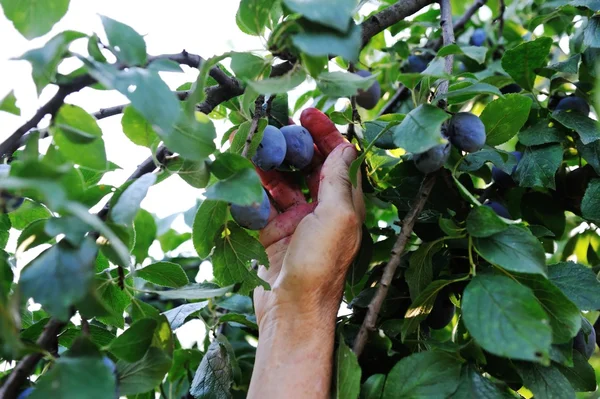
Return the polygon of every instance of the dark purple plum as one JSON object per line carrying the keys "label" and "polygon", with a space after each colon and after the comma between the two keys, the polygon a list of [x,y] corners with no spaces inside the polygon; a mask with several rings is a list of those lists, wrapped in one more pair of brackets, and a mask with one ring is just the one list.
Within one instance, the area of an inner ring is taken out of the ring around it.
{"label": "dark purple plum", "polygon": [[573,348],[578,351],[582,354],[588,359],[592,356],[595,350],[596,342],[596,333],[593,327],[590,322],[586,319],[582,317],[582,324],[586,324],[587,326],[586,330],[591,331],[586,340],[586,336],[583,327],[579,331],[575,337],[573,341]]}
{"label": "dark purple plum", "polygon": [[522,90],[521,86],[515,83],[511,83],[513,84],[510,84],[501,88],[500,91],[503,94],[509,94],[520,93]]}
{"label": "dark purple plum", "polygon": [[[362,90],[359,90],[356,99],[356,103],[363,108],[368,109],[373,109],[377,104],[381,97],[381,88],[379,82],[375,81],[366,91]],[[357,70],[355,73],[363,78],[372,76],[371,72],[364,70]]]}
{"label": "dark purple plum", "polygon": [[476,29],[475,29],[470,39],[470,44],[474,46],[478,46],[479,47],[484,45],[487,37],[487,35],[484,29],[480,28]]}
{"label": "dark purple plum", "polygon": [[440,169],[445,164],[449,157],[451,148],[450,143],[438,145],[423,153],[415,154],[413,159],[415,164],[416,168],[423,173],[428,174]]}
{"label": "dark purple plum", "polygon": [[33,387],[29,387],[24,390],[18,395],[17,399],[25,399],[29,397],[34,391],[34,389]]}
{"label": "dark purple plum", "polygon": [[117,369],[115,364],[109,357],[105,356],[102,359],[104,364],[113,374],[116,373],[116,372]]}
{"label": "dark purple plum", "polygon": [[454,316],[455,312],[455,306],[451,301],[446,293],[442,290],[437,296],[434,303],[433,307],[430,313],[426,318],[425,322],[430,328],[435,329],[441,329],[448,325]]}
{"label": "dark purple plum", "polygon": [[243,206],[232,204],[231,207],[231,214],[234,220],[241,226],[247,229],[254,230],[259,230],[265,227],[267,224],[270,212],[270,201],[265,191],[263,189],[263,198],[260,204],[255,204],[248,206]]}
{"label": "dark purple plum", "polygon": [[287,149],[285,159],[286,163],[295,168],[301,169],[307,166],[312,160],[314,153],[314,142],[308,130],[301,126],[297,125],[289,125],[281,128],[281,132],[285,138]]}
{"label": "dark purple plum", "polygon": [[252,157],[252,161],[261,169],[267,171],[277,168],[282,164],[285,158],[287,148],[285,139],[281,131],[273,126],[269,125],[265,128],[262,140],[257,149],[256,154]]}
{"label": "dark purple plum", "polygon": [[590,108],[587,102],[583,99],[579,97],[571,96],[573,97],[567,97],[561,100],[558,103],[554,111],[568,111],[577,112],[583,114],[587,116],[590,112]]}
{"label": "dark purple plum", "polygon": [[495,166],[492,167],[492,177],[494,181],[500,186],[505,188],[509,188],[513,186],[514,182],[511,176],[515,171],[519,162],[522,158],[522,153],[518,151],[511,152],[511,154],[515,156],[517,162],[512,169],[511,175],[506,173],[499,168]]}
{"label": "dark purple plum", "polygon": [[429,63],[433,58],[430,54],[422,54],[420,55],[413,55],[409,56],[407,62],[406,67],[406,71],[412,73],[420,73],[424,71],[427,67]]}
{"label": "dark purple plum", "polygon": [[483,205],[490,207],[497,215],[507,219],[512,219],[512,218],[506,207],[500,203],[495,201],[490,201],[486,203]]}
{"label": "dark purple plum", "polygon": [[448,136],[451,143],[461,151],[472,152],[478,151],[484,146],[486,139],[485,127],[482,121],[476,115],[466,112],[456,113],[451,120],[448,129]]}

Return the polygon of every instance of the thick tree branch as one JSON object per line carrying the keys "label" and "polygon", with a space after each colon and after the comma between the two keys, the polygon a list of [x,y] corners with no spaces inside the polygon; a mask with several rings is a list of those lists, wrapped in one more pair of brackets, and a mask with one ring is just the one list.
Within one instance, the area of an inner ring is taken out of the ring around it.
{"label": "thick tree branch", "polygon": [[[19,388],[23,386],[27,379],[33,372],[38,363],[43,357],[43,352],[36,352],[25,356],[15,367],[7,378],[0,390],[0,398],[7,399],[12,399],[16,398]],[[43,350],[48,350],[56,344],[57,336],[68,323],[52,319],[47,323],[38,339],[36,343],[39,348]]]}
{"label": "thick tree branch", "polygon": [[370,41],[372,37],[386,29],[434,2],[434,0],[402,0],[372,16],[361,24],[362,30],[362,43],[363,47]]}
{"label": "thick tree branch", "polygon": [[[385,267],[376,292],[368,307],[367,313],[354,342],[353,349],[358,358],[363,351],[367,341],[369,332],[374,331],[379,313],[388,292],[391,283],[413,230],[416,221],[429,197],[436,180],[438,173],[425,176],[418,193],[413,202],[411,209],[402,222],[400,233],[391,253],[391,257]],[[441,26],[443,33],[444,46],[454,43],[454,34],[451,16],[450,0],[440,0],[441,10]],[[445,72],[451,75],[453,66],[453,55],[445,57]],[[443,81],[437,93],[443,93],[447,92],[448,86],[448,81]]]}

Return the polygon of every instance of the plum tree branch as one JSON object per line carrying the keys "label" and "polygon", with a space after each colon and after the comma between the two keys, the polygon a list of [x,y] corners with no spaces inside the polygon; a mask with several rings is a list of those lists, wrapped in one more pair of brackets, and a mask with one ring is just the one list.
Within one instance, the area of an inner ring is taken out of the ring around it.
{"label": "plum tree branch", "polygon": [[[7,399],[14,399],[17,395],[18,390],[25,382],[29,375],[31,375],[37,364],[43,357],[43,352],[35,352],[24,357],[15,367],[7,378],[0,390],[0,398]],[[44,328],[36,343],[39,348],[47,350],[56,344],[57,336],[68,323],[53,319],[51,319]]]}
{"label": "plum tree branch", "polygon": [[259,121],[263,115],[263,109],[262,107],[264,103],[264,95],[259,95],[255,101],[255,109],[250,128],[241,154],[243,157],[247,157],[253,138],[258,129],[258,125]]}
{"label": "plum tree branch", "polygon": [[[385,267],[376,292],[368,307],[367,313],[354,342],[353,349],[358,358],[362,353],[365,347],[368,337],[369,332],[374,331],[381,308],[389,290],[389,288],[400,262],[409,239],[413,231],[414,226],[428,199],[436,180],[438,173],[426,175],[416,196],[413,201],[412,206],[409,212],[402,221],[401,230],[392,250],[390,258]],[[455,40],[452,22],[450,0],[440,0],[441,12],[441,19],[440,23],[442,29],[444,45],[452,44]],[[451,75],[453,64],[453,55],[445,57],[445,72]],[[448,81],[444,81],[440,86],[439,92],[446,93],[442,90],[448,90]]]}
{"label": "plum tree branch", "polygon": [[499,16],[492,21],[499,24],[498,31],[498,36],[499,40],[503,37],[504,25],[504,13],[505,15],[506,7],[505,0],[499,0]]}

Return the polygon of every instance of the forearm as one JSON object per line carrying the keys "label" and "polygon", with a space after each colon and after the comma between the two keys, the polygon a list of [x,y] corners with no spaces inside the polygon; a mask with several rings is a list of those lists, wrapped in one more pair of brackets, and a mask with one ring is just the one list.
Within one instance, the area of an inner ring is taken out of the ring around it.
{"label": "forearm", "polygon": [[317,317],[297,317],[293,312],[265,322],[259,330],[259,342],[254,370],[250,387],[248,398],[259,398],[263,399],[280,398],[292,399],[309,398],[313,399],[328,398],[332,375],[335,327],[335,314],[330,315],[325,318],[321,315]]}

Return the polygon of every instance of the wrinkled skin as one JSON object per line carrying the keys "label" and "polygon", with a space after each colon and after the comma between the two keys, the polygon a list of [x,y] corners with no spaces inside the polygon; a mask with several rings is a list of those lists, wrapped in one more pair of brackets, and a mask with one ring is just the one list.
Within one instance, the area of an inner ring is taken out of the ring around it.
{"label": "wrinkled skin", "polygon": [[[363,90],[359,90],[356,99],[356,103],[361,107],[367,109],[372,109],[376,106],[378,102],[381,97],[381,88],[379,82],[375,81],[366,91]],[[363,70],[359,70],[354,73],[362,77],[369,77],[372,75],[369,71]]]}
{"label": "wrinkled skin", "polygon": [[344,139],[327,116],[315,109],[307,109],[302,113],[301,124],[308,129],[316,145],[315,157],[304,171],[313,202],[307,202],[299,187],[280,171],[258,172],[264,185],[274,200],[268,225],[260,231],[259,239],[266,249],[270,264],[269,268],[259,267],[259,276],[270,284],[271,290],[267,291],[260,287],[254,291],[254,300],[260,337],[254,371],[248,397],[327,398],[331,381],[336,317],[342,295],[346,273],[360,246],[361,226],[365,213],[360,181],[355,189],[349,180],[348,167],[357,155],[355,148]]}
{"label": "wrinkled skin", "polygon": [[287,149],[285,159],[286,163],[298,169],[303,169],[311,163],[314,153],[314,141],[307,129],[301,126],[292,125],[281,128],[281,132],[285,138]]}
{"label": "wrinkled skin", "polygon": [[484,29],[478,28],[479,29],[475,29],[470,39],[470,43],[471,45],[480,47],[484,45],[487,37],[487,35]]}
{"label": "wrinkled skin", "polygon": [[578,351],[586,357],[586,359],[590,359],[593,354],[595,350],[596,344],[596,333],[593,327],[590,322],[586,319],[582,317],[582,324],[586,324],[591,333],[587,337],[587,341],[583,329],[583,328],[579,330],[578,334],[574,337],[573,342],[573,348]]}
{"label": "wrinkled skin", "polygon": [[274,169],[280,166],[284,161],[286,154],[286,141],[280,130],[274,126],[268,125],[264,131],[263,137],[252,160],[256,166],[266,171]]}
{"label": "wrinkled skin", "polygon": [[590,112],[590,108],[586,101],[582,98],[572,96],[574,97],[567,97],[559,101],[554,111],[570,111],[580,113],[587,116]]}
{"label": "wrinkled skin", "polygon": [[[514,183],[512,176],[506,173],[499,168],[493,165],[492,170],[492,177],[495,182],[500,186],[506,188],[513,187]],[[517,168],[518,164],[522,158],[522,153],[518,151],[515,151],[510,153],[516,157],[517,162],[513,168],[511,174],[513,174]]]}
{"label": "wrinkled skin", "polygon": [[413,158],[416,168],[423,173],[428,174],[440,169],[445,164],[449,157],[451,148],[449,143],[446,144],[438,145],[423,153],[419,154],[415,154]]}
{"label": "wrinkled skin", "polygon": [[472,152],[479,151],[485,145],[486,137],[485,127],[480,119],[475,115],[470,113],[463,112],[455,114],[449,123],[448,134],[451,143],[461,151]]}
{"label": "wrinkled skin", "polygon": [[232,204],[231,209],[231,214],[234,220],[241,226],[247,229],[254,230],[260,230],[266,226],[270,213],[270,204],[269,199],[265,191],[263,189],[263,197],[261,203],[248,206],[243,206]]}

